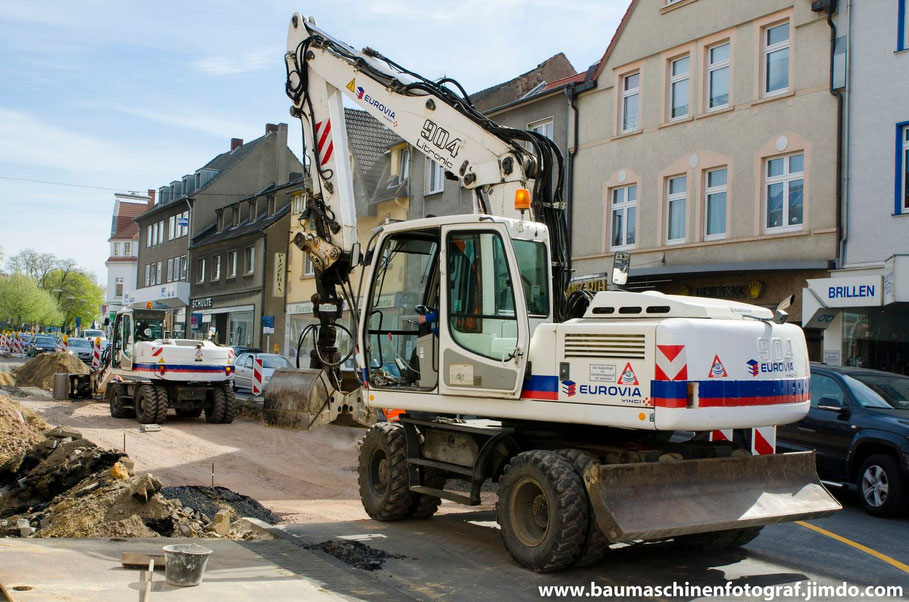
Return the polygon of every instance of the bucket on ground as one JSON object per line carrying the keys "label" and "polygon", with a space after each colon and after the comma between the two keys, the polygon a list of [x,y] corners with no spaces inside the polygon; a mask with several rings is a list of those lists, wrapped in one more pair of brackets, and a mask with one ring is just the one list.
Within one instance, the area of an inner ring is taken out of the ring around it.
{"label": "bucket on ground", "polygon": [[195,586],[201,583],[204,572],[213,550],[194,544],[171,544],[162,548],[165,553],[165,577],[168,584],[182,587]]}

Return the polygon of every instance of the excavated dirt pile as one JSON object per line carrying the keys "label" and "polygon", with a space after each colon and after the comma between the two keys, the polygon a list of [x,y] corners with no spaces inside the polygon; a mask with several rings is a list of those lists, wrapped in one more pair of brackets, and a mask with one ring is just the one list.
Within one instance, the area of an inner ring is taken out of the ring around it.
{"label": "excavated dirt pile", "polygon": [[151,475],[136,475],[133,471],[133,462],[122,453],[102,449],[82,437],[79,432],[65,427],[58,427],[45,432],[39,443],[15,454],[0,465],[0,536],[75,537],[146,537],[167,536],[190,537],[227,537],[237,539],[261,538],[269,535],[246,520],[232,521],[229,512],[217,512],[211,517],[162,494],[160,481]]}
{"label": "excavated dirt pile", "polygon": [[14,371],[15,385],[22,387],[38,387],[49,390],[53,388],[54,374],[59,373],[89,374],[90,370],[86,365],[74,355],[61,352],[39,354]]}
{"label": "excavated dirt pile", "polygon": [[39,416],[12,399],[0,394],[0,466],[12,457],[44,439],[43,431],[49,428],[47,423]]}

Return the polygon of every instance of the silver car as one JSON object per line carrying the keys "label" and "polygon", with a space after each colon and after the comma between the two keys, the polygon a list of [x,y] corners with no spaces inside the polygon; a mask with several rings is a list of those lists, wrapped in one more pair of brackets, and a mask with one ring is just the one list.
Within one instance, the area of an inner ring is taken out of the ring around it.
{"label": "silver car", "polygon": [[263,364],[262,389],[267,384],[275,370],[281,368],[292,368],[293,366],[285,357],[280,355],[267,353],[241,353],[237,358],[232,383],[234,390],[241,389],[252,389],[252,385],[254,361],[257,358],[261,359]]}
{"label": "silver car", "polygon": [[92,342],[84,338],[76,338],[70,337],[68,340],[68,352],[73,355],[76,355],[79,359],[88,364],[90,364],[92,360],[93,348]]}

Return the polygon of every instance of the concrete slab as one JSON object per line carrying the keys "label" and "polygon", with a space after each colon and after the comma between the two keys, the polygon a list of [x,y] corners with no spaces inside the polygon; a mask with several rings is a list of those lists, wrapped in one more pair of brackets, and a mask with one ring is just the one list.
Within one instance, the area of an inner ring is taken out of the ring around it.
{"label": "concrete slab", "polygon": [[224,540],[193,540],[170,538],[143,539],[117,541],[104,539],[0,539],[0,583],[14,601],[45,600],[117,600],[142,599],[145,571],[122,568],[120,560],[123,552],[160,552],[162,546],[174,543],[197,543],[214,550],[200,586],[184,588],[166,584],[163,571],[155,571],[149,600],[276,600],[281,599],[336,600],[343,599],[323,588],[321,584],[266,558],[280,558],[286,555],[298,556],[309,553],[284,540],[247,542]]}

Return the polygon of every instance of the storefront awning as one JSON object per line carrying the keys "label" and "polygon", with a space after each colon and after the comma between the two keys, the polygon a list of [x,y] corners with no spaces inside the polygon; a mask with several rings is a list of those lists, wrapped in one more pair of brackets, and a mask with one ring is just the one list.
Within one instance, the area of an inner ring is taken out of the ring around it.
{"label": "storefront awning", "polygon": [[175,282],[162,285],[141,288],[124,295],[123,302],[125,306],[132,308],[146,308],[148,303],[152,303],[152,309],[169,309],[182,308],[188,305],[189,301],[190,286],[188,282]]}

